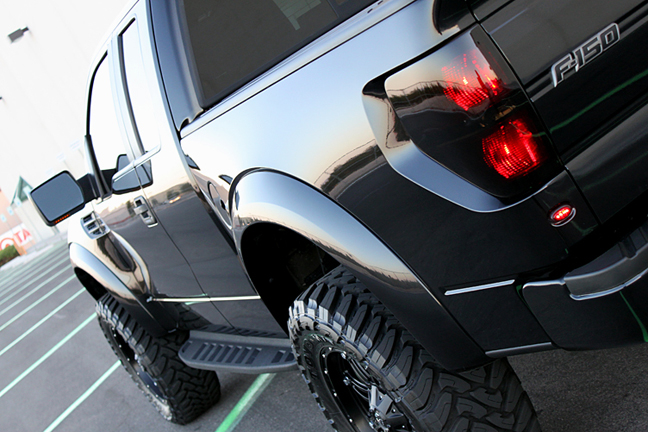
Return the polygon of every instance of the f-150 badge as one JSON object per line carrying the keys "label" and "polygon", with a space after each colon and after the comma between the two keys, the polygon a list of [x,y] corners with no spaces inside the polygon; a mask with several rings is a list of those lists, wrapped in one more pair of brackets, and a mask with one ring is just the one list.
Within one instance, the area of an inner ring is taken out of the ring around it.
{"label": "f-150 badge", "polygon": [[578,71],[584,66],[589,63],[619,41],[620,39],[620,32],[617,24],[613,23],[578,47],[573,51],[566,55],[553,65],[551,70],[554,88],[569,76]]}

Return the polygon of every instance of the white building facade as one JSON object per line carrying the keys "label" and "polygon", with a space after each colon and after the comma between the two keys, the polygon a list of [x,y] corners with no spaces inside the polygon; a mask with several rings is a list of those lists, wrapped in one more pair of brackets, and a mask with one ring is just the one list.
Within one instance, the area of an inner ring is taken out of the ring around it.
{"label": "white building facade", "polygon": [[[86,84],[90,64],[97,49],[113,23],[131,0],[22,0],[18,1],[0,0],[0,188],[9,196],[13,195],[21,177],[32,186],[36,186],[60,171],[68,170],[77,178],[85,173],[82,141],[86,103]],[[40,232],[41,226],[31,228]]]}

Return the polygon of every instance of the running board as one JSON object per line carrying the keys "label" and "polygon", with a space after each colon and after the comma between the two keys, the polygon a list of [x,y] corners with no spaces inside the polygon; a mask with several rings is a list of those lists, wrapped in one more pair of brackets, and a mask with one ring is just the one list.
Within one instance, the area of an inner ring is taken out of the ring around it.
{"label": "running board", "polygon": [[255,374],[280,372],[298,368],[291,348],[290,340],[286,338],[273,338],[253,336],[246,336],[198,331],[191,331],[190,337],[180,349],[179,356],[182,361],[189,366],[198,369]]}

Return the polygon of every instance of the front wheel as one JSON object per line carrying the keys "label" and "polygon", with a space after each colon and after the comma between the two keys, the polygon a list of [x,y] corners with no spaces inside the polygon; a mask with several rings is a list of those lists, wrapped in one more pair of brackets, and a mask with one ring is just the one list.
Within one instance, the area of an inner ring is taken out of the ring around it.
{"label": "front wheel", "polygon": [[188,337],[187,333],[179,331],[159,338],[149,335],[112,296],[106,294],[97,302],[97,313],[100,326],[109,344],[133,380],[165,419],[178,424],[185,424],[192,421],[218,401],[220,394],[220,383],[215,372],[195,369],[191,368],[182,362],[178,356],[178,351]]}
{"label": "front wheel", "polygon": [[453,373],[443,369],[373,295],[349,272],[340,267],[322,278],[296,300],[290,310],[289,328],[294,350],[303,375],[319,405],[333,427],[340,432],[400,431],[419,432],[541,432],[536,414],[518,379],[506,360],[498,360],[486,366],[464,373]]}

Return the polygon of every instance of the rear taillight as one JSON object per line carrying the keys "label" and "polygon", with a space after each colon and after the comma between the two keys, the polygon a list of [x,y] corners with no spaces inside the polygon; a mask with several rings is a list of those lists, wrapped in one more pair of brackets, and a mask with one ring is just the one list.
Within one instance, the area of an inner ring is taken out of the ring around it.
{"label": "rear taillight", "polygon": [[432,54],[389,77],[385,82],[385,89],[399,120],[402,131],[424,152],[439,163],[480,188],[505,200],[513,200],[540,188],[562,169],[539,119],[508,65],[490,39],[480,27],[476,27],[447,44]]}
{"label": "rear taillight", "polygon": [[506,179],[511,179],[525,175],[540,166],[547,158],[545,149],[540,139],[534,137],[527,124],[521,119],[516,119],[511,121],[507,121],[500,125],[498,129],[482,140],[483,153],[486,164]]}
{"label": "rear taillight", "polygon": [[445,82],[450,84],[444,88],[444,92],[447,97],[452,100],[464,110],[468,110],[501,93],[502,89],[501,82],[484,57],[479,50],[473,49],[468,52],[461,54],[452,61],[451,64],[442,68],[443,77]]}

